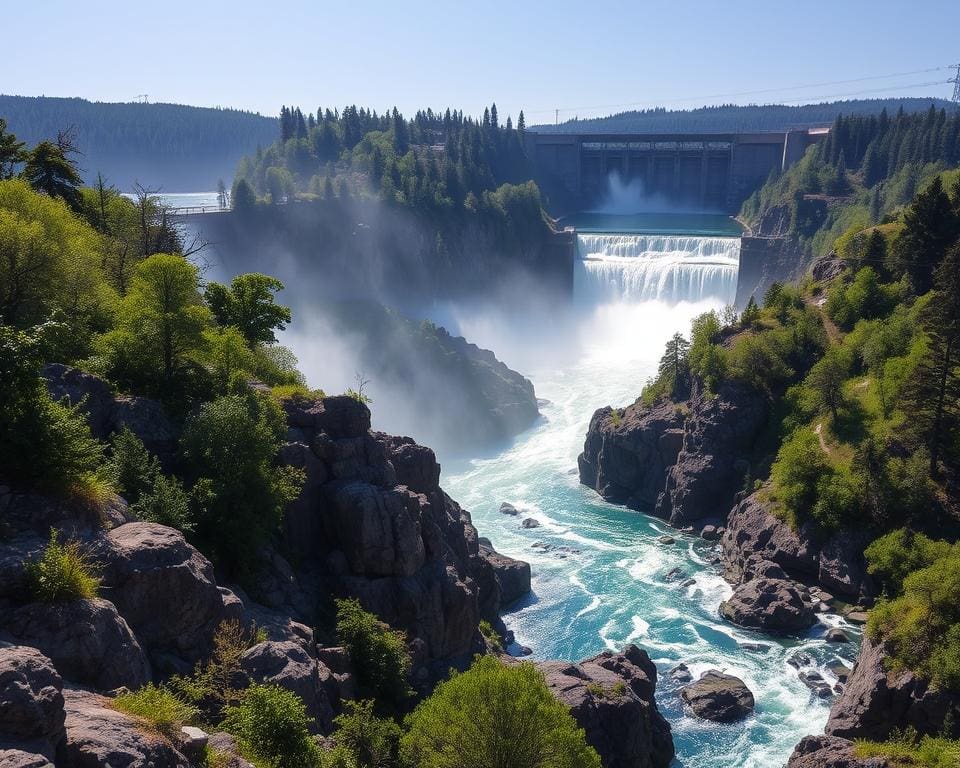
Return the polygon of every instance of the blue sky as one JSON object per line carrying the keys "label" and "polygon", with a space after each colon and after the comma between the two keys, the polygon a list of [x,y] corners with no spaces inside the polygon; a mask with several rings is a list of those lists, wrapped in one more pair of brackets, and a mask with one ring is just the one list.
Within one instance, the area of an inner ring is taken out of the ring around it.
{"label": "blue sky", "polygon": [[154,101],[238,107],[274,114],[284,102],[312,109],[349,103],[411,112],[420,107],[456,106],[473,115],[495,100],[502,117],[525,109],[528,123],[553,122],[555,107],[563,117],[595,116],[623,109],[663,104],[676,108],[723,102],[807,101],[839,96],[930,95],[950,97],[948,84],[903,87],[949,79],[948,70],[810,88],[800,86],[922,70],[960,62],[960,0],[807,0],[787,3],[781,0],[585,2],[418,1],[258,2],[211,0],[141,2],[37,0],[10,4],[4,10],[4,49],[0,66],[0,92],[30,95],[80,96],[96,100],[127,101],[144,92]]}

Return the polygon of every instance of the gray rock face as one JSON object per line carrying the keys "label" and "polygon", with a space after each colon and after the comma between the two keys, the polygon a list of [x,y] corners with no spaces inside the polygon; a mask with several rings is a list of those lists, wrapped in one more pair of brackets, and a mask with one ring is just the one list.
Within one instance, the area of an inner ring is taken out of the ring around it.
{"label": "gray rock face", "polygon": [[636,404],[627,407],[615,417],[611,408],[600,409],[593,416],[579,461],[581,482],[597,490],[604,498],[664,517],[674,526],[681,527],[701,518],[721,516],[726,513],[742,480],[753,442],[766,420],[767,408],[765,398],[742,385],[730,382],[722,384],[716,396],[707,396],[695,385],[688,404],[689,415],[684,416],[677,404],[663,399],[649,407]]}
{"label": "gray rock face", "polygon": [[251,683],[278,685],[300,696],[306,706],[308,714],[313,718],[318,729],[325,732],[332,729],[333,710],[326,691],[321,685],[317,660],[313,658],[297,643],[265,641],[248,649],[241,658],[240,662]]}
{"label": "gray rock face", "polygon": [[681,697],[697,717],[719,722],[729,723],[744,718],[753,711],[755,704],[754,696],[742,680],[736,677],[712,670],[703,674],[700,679],[687,685],[681,689]]}
{"label": "gray rock face", "polygon": [[730,513],[721,542],[725,574],[729,580],[736,583],[750,577],[757,564],[765,561],[775,563],[787,573],[815,579],[828,591],[842,595],[849,600],[869,600],[874,594],[874,586],[868,574],[862,553],[869,539],[863,534],[845,532],[821,541],[812,525],[808,523],[794,531],[789,524],[773,515],[758,494],[753,494],[736,505]]}
{"label": "gray rock face", "polygon": [[94,437],[105,439],[126,427],[141,439],[149,450],[163,458],[169,457],[175,448],[178,433],[160,403],[146,398],[114,395],[105,381],[93,375],[62,364],[50,364],[44,368],[42,374],[46,381],[48,391],[55,400],[66,399],[75,405],[83,401],[82,406]]}
{"label": "gray rock face", "polygon": [[216,764],[226,768],[255,768],[252,764],[247,761],[240,755],[238,746],[234,737],[229,734],[223,732],[219,732],[210,735],[208,742],[208,746],[213,753],[217,755],[219,762]]}
{"label": "gray rock face", "polygon": [[886,654],[884,646],[865,636],[854,669],[849,675],[843,692],[833,705],[825,731],[829,735],[853,739],[886,740],[894,730],[913,728],[921,735],[935,735],[940,734],[949,715],[955,722],[960,713],[960,695],[933,688],[929,682],[909,671],[889,672],[885,664]]}
{"label": "gray rock face", "polygon": [[224,615],[224,601],[215,581],[212,564],[175,529],[153,523],[133,522],[109,531],[101,557],[104,564],[103,576],[105,591],[149,651],[170,651],[190,662],[196,661],[207,647],[217,626]]}
{"label": "gray rock face", "polygon": [[795,633],[808,629],[816,623],[816,614],[803,599],[800,591],[794,583],[780,579],[757,578],[740,584],[729,599],[720,604],[720,612],[728,620],[738,625],[775,633]]}
{"label": "gray rock face", "polygon": [[864,760],[854,757],[854,743],[848,740],[830,736],[807,736],[798,743],[785,768],[888,768],[889,764],[884,758],[872,758]]}
{"label": "gray rock face", "polygon": [[597,750],[605,768],[667,768],[673,759],[674,750],[670,727],[660,714],[655,703],[656,669],[646,652],[630,644],[620,653],[605,652],[576,664],[554,661],[537,664],[543,672],[548,686],[559,701],[569,708],[578,725],[584,729],[588,743]]}
{"label": "gray rock face", "polygon": [[480,557],[489,563],[492,567],[500,593],[500,605],[506,606],[529,593],[531,589],[531,571],[529,563],[509,557],[497,552],[491,546],[480,544]]}
{"label": "gray rock face", "polygon": [[22,646],[0,646],[0,751],[0,765],[11,766],[45,765],[54,759],[58,747],[64,739],[64,701],[62,692],[63,682],[50,660],[36,649]]}
{"label": "gray rock face", "polygon": [[162,737],[149,732],[135,719],[109,707],[109,700],[84,690],[68,688],[64,692],[66,716],[66,756],[73,768],[185,768],[191,768],[187,758]]}
{"label": "gray rock face", "polygon": [[18,608],[11,616],[7,629],[21,643],[38,648],[52,660],[58,672],[71,681],[107,690],[122,686],[136,689],[150,680],[150,665],[137,639],[111,602],[101,599],[91,599],[58,604],[44,603],[32,603]]}

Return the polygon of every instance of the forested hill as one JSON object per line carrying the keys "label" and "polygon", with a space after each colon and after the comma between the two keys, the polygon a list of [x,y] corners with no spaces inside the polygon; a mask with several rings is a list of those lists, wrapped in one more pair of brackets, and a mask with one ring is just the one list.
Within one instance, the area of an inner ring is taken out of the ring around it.
{"label": "forested hill", "polygon": [[73,129],[76,146],[83,153],[78,162],[86,182],[92,182],[99,171],[120,190],[130,190],[135,182],[172,192],[214,190],[221,178],[229,185],[238,162],[245,155],[274,141],[278,131],[278,119],[240,110],[197,107],[173,104],[117,103],[93,102],[78,98],[31,97],[0,95],[0,117],[5,118],[10,130],[31,145],[46,139],[56,139],[58,132]]}
{"label": "forested hill", "polygon": [[529,129],[540,132],[612,132],[635,133],[758,132],[831,125],[838,115],[877,115],[885,109],[892,114],[901,108],[908,113],[925,111],[933,104],[938,108],[957,109],[956,105],[943,99],[904,98],[854,100],[792,106],[779,104],[761,105],[720,105],[687,110],[668,110],[662,107],[646,110],[624,112],[600,118],[568,120],[558,125],[537,125]]}

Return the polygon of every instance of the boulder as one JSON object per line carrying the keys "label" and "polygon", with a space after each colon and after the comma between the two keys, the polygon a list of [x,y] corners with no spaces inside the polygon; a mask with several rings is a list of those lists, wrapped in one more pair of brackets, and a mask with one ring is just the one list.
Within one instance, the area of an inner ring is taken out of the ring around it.
{"label": "boulder", "polygon": [[133,522],[109,531],[107,544],[103,549],[103,585],[120,612],[149,651],[168,650],[191,662],[202,656],[224,614],[224,602],[215,580],[212,564],[175,529],[153,523]]}
{"label": "boulder", "polygon": [[0,768],[54,768],[54,764],[43,753],[30,751],[32,747],[28,746],[26,750],[15,747],[5,745],[0,738]]}
{"label": "boulder", "polygon": [[755,704],[754,696],[743,681],[736,677],[711,670],[704,673],[700,679],[685,686],[680,692],[683,700],[698,717],[718,722],[728,723],[742,719],[753,711]]}
{"label": "boulder", "polygon": [[534,518],[526,518],[521,522],[521,527],[525,529],[531,529],[540,527],[540,522]]}
{"label": "boulder", "polygon": [[713,525],[705,525],[701,530],[700,536],[705,540],[710,541],[715,541],[718,537],[717,527]]}
{"label": "boulder", "polygon": [[515,516],[519,515],[519,510],[513,505],[507,502],[502,502],[498,511],[502,514],[511,516]]}
{"label": "boulder", "polygon": [[833,643],[849,643],[850,641],[849,637],[841,628],[833,627],[826,632],[824,638],[826,642]]}
{"label": "boulder", "polygon": [[150,667],[143,649],[125,621],[110,602],[98,598],[87,600],[80,599],[64,603],[32,603],[14,610],[6,629],[22,643],[39,649],[52,660],[58,672],[71,681],[106,690],[124,686],[135,690],[151,679]]}
{"label": "boulder", "polygon": [[321,685],[326,692],[331,705],[336,713],[342,712],[342,704],[345,701],[358,699],[358,689],[354,671],[348,653],[345,648],[339,647],[316,648],[318,663],[318,673]]}
{"label": "boulder", "polygon": [[136,719],[112,708],[109,699],[87,691],[68,687],[64,691],[66,718],[66,756],[72,768],[170,768],[191,768],[188,759],[163,737],[152,732]]}
{"label": "boulder", "polygon": [[879,741],[886,740],[893,731],[914,728],[919,735],[936,735],[942,733],[945,722],[955,722],[960,714],[960,694],[933,687],[929,681],[908,670],[889,670],[886,648],[882,642],[877,642],[866,636],[863,641],[856,664],[847,679],[843,692],[834,703],[825,730],[826,734],[851,739],[861,738]]}
{"label": "boulder", "polygon": [[296,694],[303,700],[308,714],[314,721],[316,730],[327,732],[332,728],[333,711],[325,689],[321,685],[317,660],[312,658],[298,643],[266,641],[255,645],[245,651],[240,660],[240,665],[251,683],[277,685]]}
{"label": "boulder", "polygon": [[845,739],[829,736],[807,736],[800,741],[794,750],[785,768],[887,768],[890,764],[882,758],[858,759],[854,753],[854,742]]}
{"label": "boulder", "polygon": [[646,652],[629,644],[621,653],[605,652],[576,664],[554,661],[537,664],[544,673],[547,685],[560,702],[569,708],[578,725],[585,730],[587,742],[597,750],[605,768],[667,768],[673,759],[674,750],[670,727],[658,711],[654,697],[657,674],[656,669]]}
{"label": "boulder", "polygon": [[240,751],[235,739],[232,735],[222,732],[217,732],[209,736],[208,743],[208,748],[212,754],[216,755],[216,761],[210,761],[220,768],[255,768],[255,766],[247,761],[240,755]]}
{"label": "boulder", "polygon": [[63,681],[50,660],[37,650],[31,647],[3,645],[0,649],[0,745],[16,746],[0,754],[0,765],[25,766],[33,764],[44,765],[53,760],[65,734],[64,719]]}
{"label": "boulder", "polygon": [[816,614],[804,600],[802,594],[793,582],[780,579],[758,578],[739,585],[729,599],[720,604],[720,614],[737,625],[777,633],[796,633],[808,629],[816,623]]}
{"label": "boulder", "polygon": [[863,552],[869,540],[866,534],[857,532],[834,534],[826,538],[809,522],[795,529],[772,513],[769,503],[756,493],[738,503],[730,513],[721,542],[725,576],[735,584],[750,578],[759,563],[774,563],[786,573],[805,580],[814,580],[831,592],[842,595],[847,600],[870,600],[875,593],[872,581],[867,573]]}

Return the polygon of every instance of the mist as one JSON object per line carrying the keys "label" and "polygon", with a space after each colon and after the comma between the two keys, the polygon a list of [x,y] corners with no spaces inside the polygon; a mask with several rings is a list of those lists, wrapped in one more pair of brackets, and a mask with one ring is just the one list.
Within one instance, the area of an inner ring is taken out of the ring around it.
{"label": "mist", "polygon": [[679,202],[665,195],[648,191],[643,179],[638,177],[624,180],[618,171],[613,171],[608,174],[606,191],[599,205],[592,208],[590,212],[614,215],[628,215],[644,213],[690,214],[723,214],[723,210],[706,208],[699,204]]}

